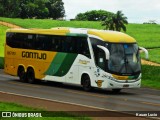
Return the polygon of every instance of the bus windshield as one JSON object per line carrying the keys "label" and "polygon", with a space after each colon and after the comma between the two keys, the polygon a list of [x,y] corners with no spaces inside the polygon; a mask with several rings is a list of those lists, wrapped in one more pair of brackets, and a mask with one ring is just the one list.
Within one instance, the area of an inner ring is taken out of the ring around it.
{"label": "bus windshield", "polygon": [[137,44],[116,44],[112,43],[114,44],[109,44],[108,49],[109,47],[110,54],[110,58],[108,62],[108,70],[112,73],[124,75],[130,75],[137,74],[141,72],[141,66],[140,57],[139,53],[138,46]]}

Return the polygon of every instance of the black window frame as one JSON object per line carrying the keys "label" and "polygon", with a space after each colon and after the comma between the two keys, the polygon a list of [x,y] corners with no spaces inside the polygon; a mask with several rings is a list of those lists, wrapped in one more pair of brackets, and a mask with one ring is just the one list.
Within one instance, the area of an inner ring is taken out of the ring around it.
{"label": "black window frame", "polygon": [[[6,39],[6,44],[13,48],[29,49],[34,50],[54,51],[57,52],[71,53],[76,54],[81,54],[89,58],[91,58],[88,41],[88,36],[71,36],[59,35],[55,35],[37,34],[25,33],[11,32],[7,32]],[[23,44],[20,44],[21,43]]]}

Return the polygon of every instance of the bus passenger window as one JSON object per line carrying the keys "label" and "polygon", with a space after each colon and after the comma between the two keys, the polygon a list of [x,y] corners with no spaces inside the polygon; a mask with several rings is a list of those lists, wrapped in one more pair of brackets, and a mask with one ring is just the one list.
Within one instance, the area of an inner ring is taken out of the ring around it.
{"label": "bus passenger window", "polygon": [[49,45],[51,47],[49,47],[51,51],[55,51],[56,49],[56,42],[54,37],[52,37],[51,42]]}
{"label": "bus passenger window", "polygon": [[80,38],[82,39],[78,40],[78,49],[79,53],[84,55],[89,58],[91,58],[88,44],[86,37],[84,40],[84,38]]}

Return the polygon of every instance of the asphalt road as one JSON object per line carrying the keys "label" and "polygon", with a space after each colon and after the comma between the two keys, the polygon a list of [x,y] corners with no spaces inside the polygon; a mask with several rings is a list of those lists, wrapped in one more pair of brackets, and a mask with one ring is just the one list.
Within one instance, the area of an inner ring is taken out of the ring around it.
{"label": "asphalt road", "polygon": [[0,91],[13,93],[25,95],[30,96],[52,100],[61,101],[67,103],[72,103],[85,106],[89,106],[106,110],[112,110],[125,112],[130,113],[153,113],[160,114],[160,90],[155,90],[146,88],[134,89],[125,89],[119,94],[114,94],[109,90],[102,90],[96,89],[91,92],[87,92],[83,91],[82,87],[78,86],[75,86],[67,84],[62,84],[51,82],[42,82],[35,84],[23,83],[19,81],[17,77],[14,77],[4,74],[2,70],[0,70]]}

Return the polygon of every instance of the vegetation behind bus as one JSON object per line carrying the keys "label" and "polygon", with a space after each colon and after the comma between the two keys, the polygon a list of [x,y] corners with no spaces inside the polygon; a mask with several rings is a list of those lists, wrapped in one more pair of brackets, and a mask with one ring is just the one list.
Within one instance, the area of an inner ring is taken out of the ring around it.
{"label": "vegetation behind bus", "polygon": [[[0,17],[0,20],[5,21],[16,24],[17,25],[21,26],[25,28],[42,28],[47,29],[45,28],[62,27],[68,27],[83,28],[87,28],[102,29],[105,27],[101,26],[101,22],[89,21],[63,21],[43,19],[20,19],[4,18]],[[156,24],[128,24],[127,27],[127,34],[128,34],[136,39],[140,47],[141,46],[147,48],[153,48],[160,47],[160,29],[160,25]]]}
{"label": "vegetation behind bus", "polygon": [[[160,64],[160,48],[156,48],[158,49],[150,49],[148,50],[149,54],[149,59],[148,60],[153,62],[158,63]],[[145,59],[145,54],[143,53],[141,53],[141,58]]]}
{"label": "vegetation behind bus", "polygon": [[142,86],[144,87],[155,88],[160,90],[160,77],[159,70],[160,72],[160,67],[145,65],[143,65],[142,68]]}

